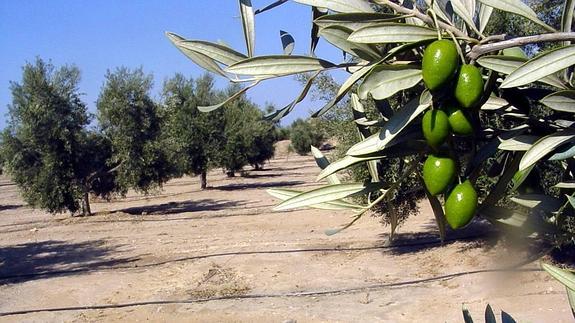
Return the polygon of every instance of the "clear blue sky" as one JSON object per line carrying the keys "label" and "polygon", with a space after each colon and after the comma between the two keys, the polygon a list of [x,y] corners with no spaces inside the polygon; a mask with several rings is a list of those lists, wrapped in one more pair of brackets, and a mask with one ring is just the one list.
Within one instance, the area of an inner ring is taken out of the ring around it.
{"label": "clear blue sky", "polygon": [[[76,64],[82,72],[82,81],[80,87],[90,111],[95,112],[95,102],[103,84],[106,71],[119,66],[136,67],[142,66],[146,72],[153,73],[155,80],[154,98],[159,98],[159,91],[164,80],[178,72],[195,77],[199,76],[203,71],[181,54],[164,36],[164,31],[173,31],[189,39],[222,40],[236,49],[245,52],[245,48],[236,0],[67,0],[0,0],[0,129],[5,127],[7,106],[11,101],[8,81],[21,81],[21,67],[27,62],[32,62],[37,56],[50,61],[55,65]],[[311,8],[290,2],[273,10],[256,16],[256,55],[277,54],[282,52],[279,29],[290,32],[296,40],[295,54],[309,54]],[[289,76],[278,80],[266,81],[247,93],[249,97],[262,106],[268,101],[281,108],[298,95],[301,85]],[[317,52],[318,56],[338,62],[342,57],[340,52],[320,42]],[[297,116],[307,116],[309,111],[321,107],[321,102],[306,101],[285,121],[289,122]],[[253,0],[254,9],[261,8],[274,0]],[[218,76],[217,86],[223,88],[228,82]]]}

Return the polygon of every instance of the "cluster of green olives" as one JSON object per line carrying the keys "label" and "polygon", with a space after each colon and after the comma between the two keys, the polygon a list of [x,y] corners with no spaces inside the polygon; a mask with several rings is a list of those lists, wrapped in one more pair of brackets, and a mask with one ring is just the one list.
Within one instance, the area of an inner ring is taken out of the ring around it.
{"label": "cluster of green olives", "polygon": [[[423,167],[423,178],[426,188],[433,196],[447,191],[451,187],[458,174],[457,165],[454,159],[441,152],[440,148],[444,143],[451,133],[463,136],[473,135],[473,127],[465,111],[478,103],[483,92],[483,81],[481,73],[477,67],[467,64],[461,66],[456,45],[452,40],[436,40],[425,49],[422,64],[423,81],[432,94],[440,92],[448,95],[440,104],[435,103],[432,108],[425,113],[422,120],[422,131],[428,145],[435,151],[427,157]],[[466,180],[451,189],[448,193],[445,205],[445,216],[448,223],[453,229],[458,229],[468,224],[475,215],[477,207],[477,193],[470,180]]]}

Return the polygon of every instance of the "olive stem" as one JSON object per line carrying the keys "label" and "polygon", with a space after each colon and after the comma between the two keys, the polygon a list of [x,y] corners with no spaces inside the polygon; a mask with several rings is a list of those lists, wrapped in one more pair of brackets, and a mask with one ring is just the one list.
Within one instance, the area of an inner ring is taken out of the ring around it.
{"label": "olive stem", "polygon": [[454,42],[456,46],[457,51],[460,57],[463,64],[465,64],[465,56],[459,44],[458,43],[457,39],[453,33],[451,31],[447,30],[447,33],[450,35]]}
{"label": "olive stem", "polygon": [[505,49],[534,43],[543,42],[568,41],[575,41],[575,32],[560,32],[556,33],[551,33],[519,37],[508,39],[506,35],[497,35],[488,37],[490,41],[495,40],[504,39],[501,41],[490,43],[484,43],[474,46],[472,50],[466,56],[472,60],[475,60],[479,57],[485,54]]}
{"label": "olive stem", "polygon": [[438,24],[438,20],[435,11],[432,9],[428,9],[427,12],[428,13],[432,16],[433,20],[436,30],[438,36],[438,40],[442,40],[442,37],[440,28]]}
{"label": "olive stem", "polygon": [[[403,6],[399,4],[393,2],[389,0],[373,0],[374,3],[387,6],[391,8],[397,12],[405,14],[413,14],[415,17],[429,25],[433,25],[434,23],[433,19],[425,14],[424,14],[415,8],[411,9]],[[443,29],[452,31],[456,36],[462,38],[469,39],[469,37],[458,29],[453,26],[443,22],[438,21],[438,25]]]}

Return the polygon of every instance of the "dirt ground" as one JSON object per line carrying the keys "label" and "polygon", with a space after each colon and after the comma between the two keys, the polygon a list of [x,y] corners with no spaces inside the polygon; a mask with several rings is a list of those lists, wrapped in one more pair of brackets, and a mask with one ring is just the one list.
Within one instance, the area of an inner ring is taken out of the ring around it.
{"label": "dirt ground", "polygon": [[269,187],[309,189],[315,186],[314,179],[318,172],[312,157],[277,157],[262,172],[250,172],[247,177],[226,178],[219,170],[208,176],[209,190],[199,191],[198,178],[183,178],[167,183],[162,192],[149,196],[133,194],[121,200],[93,203],[94,217],[72,218],[68,215],[53,216],[26,206],[19,196],[17,188],[4,177],[0,183],[0,313],[24,311],[20,314],[0,316],[0,321],[15,322],[77,321],[234,322],[462,322],[461,307],[466,306],[477,321],[482,321],[484,308],[489,302],[497,314],[504,310],[520,322],[572,322],[565,289],[530,263],[524,272],[496,273],[485,270],[520,259],[509,256],[516,253],[490,237],[490,228],[477,222],[459,233],[449,232],[450,242],[439,245],[430,206],[422,201],[420,215],[411,218],[399,230],[395,246],[386,247],[387,231],[375,217],[365,217],[352,227],[334,236],[325,236],[324,230],[340,226],[349,220],[350,213],[316,210],[301,210],[279,213],[270,210],[278,202],[264,191]]}

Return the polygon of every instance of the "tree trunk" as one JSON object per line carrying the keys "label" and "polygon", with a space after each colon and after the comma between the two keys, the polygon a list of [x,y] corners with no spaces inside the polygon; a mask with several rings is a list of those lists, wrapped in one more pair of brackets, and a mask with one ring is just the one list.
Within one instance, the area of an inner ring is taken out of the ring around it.
{"label": "tree trunk", "polygon": [[89,199],[89,192],[87,188],[88,187],[84,187],[83,197],[82,202],[82,215],[84,216],[88,216],[92,214],[91,211]]}
{"label": "tree trunk", "polygon": [[228,178],[235,177],[235,171],[231,170],[228,170],[226,173],[226,174]]}
{"label": "tree trunk", "polygon": [[206,171],[202,171],[200,175],[200,182],[201,188],[202,190],[206,189],[207,185],[207,173]]}

